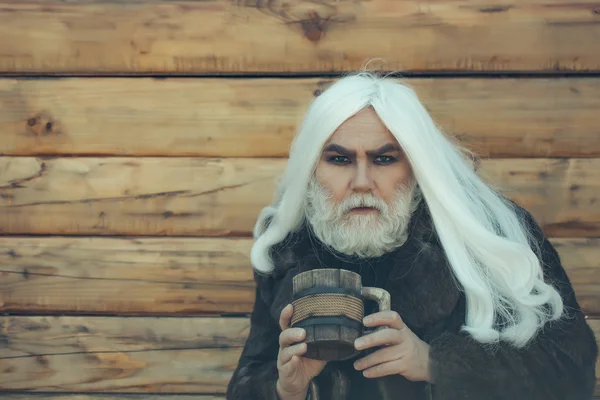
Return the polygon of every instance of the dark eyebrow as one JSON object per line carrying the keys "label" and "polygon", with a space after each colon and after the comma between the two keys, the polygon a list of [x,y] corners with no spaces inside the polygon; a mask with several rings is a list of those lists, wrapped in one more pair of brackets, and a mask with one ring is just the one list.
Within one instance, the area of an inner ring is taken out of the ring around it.
{"label": "dark eyebrow", "polygon": [[[335,152],[345,156],[356,156],[356,151],[348,149],[338,144],[333,143],[328,145],[324,148],[323,152]],[[388,152],[396,151],[400,151],[399,145],[388,143],[374,150],[367,151],[368,156],[378,156]]]}
{"label": "dark eyebrow", "polygon": [[340,145],[331,143],[333,144],[331,144],[327,145],[323,151],[324,152],[335,152],[345,156],[355,156],[356,152],[352,150],[346,148]]}
{"label": "dark eyebrow", "polygon": [[385,145],[384,145],[379,148],[372,151],[367,151],[367,154],[371,156],[377,156],[381,155],[385,153],[396,151],[400,151],[400,149],[398,145],[390,143],[389,143]]}

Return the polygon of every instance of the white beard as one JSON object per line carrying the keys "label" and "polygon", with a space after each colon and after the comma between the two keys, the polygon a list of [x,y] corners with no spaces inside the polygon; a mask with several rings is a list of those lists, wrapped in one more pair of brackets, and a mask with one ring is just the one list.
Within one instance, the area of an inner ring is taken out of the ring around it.
{"label": "white beard", "polygon": [[[308,183],[306,216],[315,235],[325,244],[343,254],[368,258],[381,256],[403,245],[408,237],[408,227],[411,217],[422,197],[414,178],[409,185],[399,187],[393,204],[389,206],[382,200],[369,193],[360,194],[355,193],[338,205],[334,204],[328,191],[314,178]],[[364,215],[355,215],[347,213],[352,209],[358,207],[373,207],[380,211]]]}

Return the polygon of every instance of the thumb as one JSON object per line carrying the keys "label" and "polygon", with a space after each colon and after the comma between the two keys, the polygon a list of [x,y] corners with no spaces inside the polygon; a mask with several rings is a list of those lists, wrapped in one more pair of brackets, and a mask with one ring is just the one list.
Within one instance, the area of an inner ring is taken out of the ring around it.
{"label": "thumb", "polygon": [[279,324],[282,331],[289,328],[293,312],[293,306],[289,303],[282,311],[280,315]]}

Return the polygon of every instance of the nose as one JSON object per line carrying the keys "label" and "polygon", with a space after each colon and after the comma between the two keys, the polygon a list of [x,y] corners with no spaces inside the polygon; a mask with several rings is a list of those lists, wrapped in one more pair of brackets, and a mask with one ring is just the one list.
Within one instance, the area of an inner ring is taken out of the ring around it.
{"label": "nose", "polygon": [[363,164],[359,164],[355,169],[354,174],[351,185],[352,190],[360,192],[366,192],[374,190],[374,184],[371,172],[368,167]]}

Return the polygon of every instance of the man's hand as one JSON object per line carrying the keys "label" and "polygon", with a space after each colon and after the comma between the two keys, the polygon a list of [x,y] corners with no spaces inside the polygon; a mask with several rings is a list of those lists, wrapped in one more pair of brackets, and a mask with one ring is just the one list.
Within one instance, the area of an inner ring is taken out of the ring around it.
{"label": "man's hand", "polygon": [[279,376],[277,383],[277,391],[281,399],[305,399],[311,380],[323,370],[327,363],[324,361],[311,359],[303,357],[307,350],[307,344],[303,342],[307,332],[301,328],[290,328],[290,324],[293,313],[293,306],[290,304],[282,310],[279,321],[282,332],[279,339],[280,344],[280,348],[277,361],[277,365]]}
{"label": "man's hand", "polygon": [[363,371],[363,375],[368,378],[374,378],[389,375],[400,374],[413,381],[431,381],[429,370],[429,345],[421,340],[405,325],[397,312],[393,311],[383,311],[368,316],[362,321],[366,327],[386,326],[388,328],[371,333],[360,338],[355,341],[355,349],[362,350],[378,346],[386,346],[365,357],[358,360],[354,363],[355,369]]}

